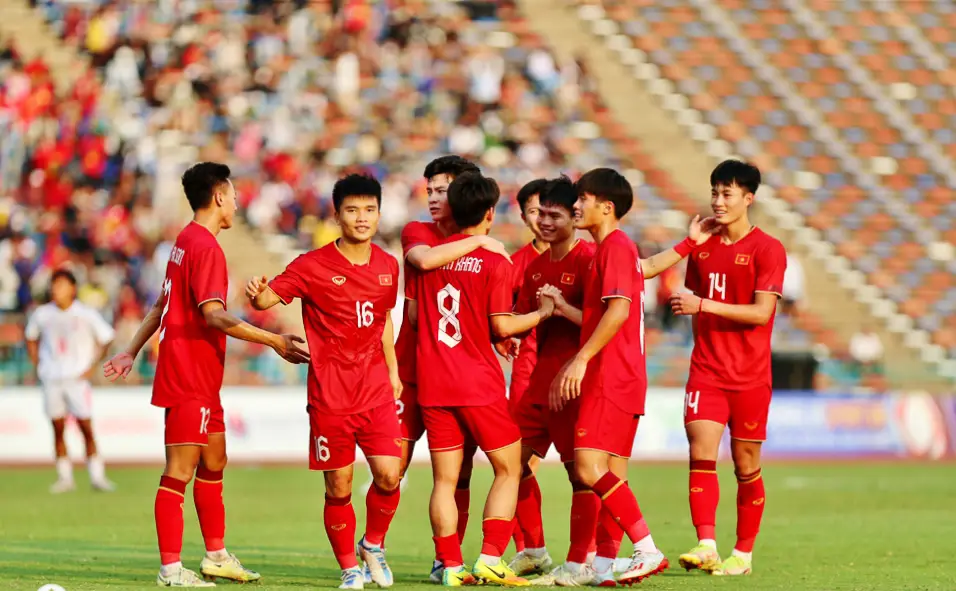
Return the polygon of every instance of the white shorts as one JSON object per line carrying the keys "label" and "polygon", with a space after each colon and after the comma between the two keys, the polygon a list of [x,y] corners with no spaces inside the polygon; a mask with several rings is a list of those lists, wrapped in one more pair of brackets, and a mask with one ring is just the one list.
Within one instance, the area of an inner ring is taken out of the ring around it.
{"label": "white shorts", "polygon": [[89,381],[78,378],[69,380],[59,380],[43,384],[42,388],[44,396],[44,406],[48,417],[52,420],[65,418],[68,414],[77,419],[87,419],[91,418],[92,390]]}

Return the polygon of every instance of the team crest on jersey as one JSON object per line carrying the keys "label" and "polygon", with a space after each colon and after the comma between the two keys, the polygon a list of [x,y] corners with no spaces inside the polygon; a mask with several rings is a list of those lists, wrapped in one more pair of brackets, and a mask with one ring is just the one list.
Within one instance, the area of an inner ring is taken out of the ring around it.
{"label": "team crest on jersey", "polygon": [[740,265],[749,265],[751,258],[751,254],[746,254],[740,253],[736,255],[735,264]]}
{"label": "team crest on jersey", "polygon": [[536,273],[532,275],[532,280],[534,281],[538,281],[541,277],[542,276],[541,273]]}
{"label": "team crest on jersey", "polygon": [[700,260],[704,260],[708,258],[710,253],[705,251],[706,252],[702,252],[698,255],[698,259]]}
{"label": "team crest on jersey", "polygon": [[379,275],[379,282],[381,286],[392,286],[392,276],[387,274]]}
{"label": "team crest on jersey", "polygon": [[568,285],[573,285],[575,280],[575,275],[572,273],[563,273],[561,277],[561,283]]}
{"label": "team crest on jersey", "polygon": [[344,276],[335,276],[331,279],[335,285],[340,286],[344,284],[346,282],[347,278]]}

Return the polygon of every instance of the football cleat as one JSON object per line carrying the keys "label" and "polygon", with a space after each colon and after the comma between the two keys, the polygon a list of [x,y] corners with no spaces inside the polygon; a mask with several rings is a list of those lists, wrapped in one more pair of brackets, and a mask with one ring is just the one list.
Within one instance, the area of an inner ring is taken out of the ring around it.
{"label": "football cleat", "polygon": [[92,481],[91,485],[94,490],[100,492],[113,492],[117,489],[114,483],[106,479],[101,479],[103,480]]}
{"label": "football cleat", "polygon": [[469,586],[478,584],[477,580],[463,565],[458,567],[446,568],[441,568],[441,578],[440,585],[449,587],[464,586]]}
{"label": "football cleat", "polygon": [[357,546],[358,555],[363,561],[372,581],[382,588],[390,587],[394,582],[392,571],[386,561],[384,548],[378,547],[373,547],[366,545],[364,536]]}
{"label": "football cleat", "polygon": [[343,570],[341,574],[341,583],[338,588],[343,589],[360,590],[364,589],[364,577],[362,571],[362,569],[357,566],[355,567]]}
{"label": "football cleat", "polygon": [[486,583],[517,587],[531,585],[528,580],[515,575],[511,568],[502,562],[494,566],[487,565],[480,557],[475,563],[472,569],[472,573],[477,580],[479,584]]}
{"label": "football cleat", "polygon": [[161,568],[156,580],[158,586],[163,587],[182,587],[207,588],[216,587],[215,583],[205,581],[197,575],[194,571],[181,567],[165,576]]}
{"label": "football cleat", "polygon": [[75,490],[75,482],[71,480],[64,480],[60,479],[55,482],[51,485],[49,489],[51,494],[60,494],[68,492]]}
{"label": "football cleat", "polygon": [[508,566],[516,575],[521,577],[546,573],[552,569],[553,562],[550,556],[546,551],[540,556],[535,556],[526,550],[517,553]]}
{"label": "football cleat", "polygon": [[660,573],[667,569],[670,564],[664,554],[659,551],[653,552],[647,552],[635,551],[632,557],[630,567],[618,577],[617,582],[622,585],[631,585],[639,582],[649,577]]}
{"label": "football cleat", "polygon": [[698,569],[710,573],[720,566],[721,560],[718,552],[713,546],[700,544],[688,552],[680,555],[679,560],[680,566],[687,570]]}
{"label": "football cleat", "polygon": [[752,573],[752,561],[736,555],[732,555],[721,563],[712,573],[717,576],[737,576],[748,575]]}
{"label": "football cleat", "polygon": [[595,574],[592,567],[587,564],[573,565],[569,563],[565,563],[555,568],[549,573],[531,581],[532,586],[550,586],[573,587],[588,586],[592,584]]}
{"label": "football cleat", "polygon": [[443,573],[444,567],[441,561],[435,560],[431,569],[429,577],[429,581],[436,584],[442,584],[443,580]]}
{"label": "football cleat", "polygon": [[260,574],[244,567],[237,558],[233,554],[229,554],[228,557],[221,561],[214,561],[208,557],[204,557],[200,566],[200,572],[206,580],[214,581],[217,577],[243,583],[248,582],[254,582],[260,580],[261,576]]}

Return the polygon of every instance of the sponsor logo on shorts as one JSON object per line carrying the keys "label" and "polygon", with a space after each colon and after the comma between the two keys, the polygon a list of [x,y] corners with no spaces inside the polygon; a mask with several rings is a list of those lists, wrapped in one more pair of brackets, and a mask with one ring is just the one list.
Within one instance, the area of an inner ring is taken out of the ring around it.
{"label": "sponsor logo on shorts", "polygon": [[735,264],[740,265],[750,265],[751,255],[749,254],[737,253],[735,260]]}
{"label": "sponsor logo on shorts", "polygon": [[706,252],[702,252],[698,255],[698,259],[700,260],[704,260],[708,258],[710,254],[711,253],[704,251]]}
{"label": "sponsor logo on shorts", "polygon": [[392,286],[392,276],[387,274],[378,276],[380,285],[383,286]]}
{"label": "sponsor logo on shorts", "polygon": [[344,276],[335,276],[331,279],[335,285],[340,286],[344,284],[346,282],[347,278]]}
{"label": "sponsor logo on shorts", "polygon": [[694,487],[690,489],[691,494],[692,493],[699,493],[703,492],[703,488],[699,487]]}
{"label": "sponsor logo on shorts", "polygon": [[563,273],[561,277],[561,283],[568,285],[573,285],[575,280],[575,274],[571,273]]}
{"label": "sponsor logo on shorts", "polygon": [[765,498],[758,498],[760,499],[756,499],[751,503],[755,506],[759,506],[761,505],[765,502]]}
{"label": "sponsor logo on shorts", "polygon": [[397,438],[393,440],[396,446],[400,448],[402,445],[402,441],[404,441],[400,438]]}
{"label": "sponsor logo on shorts", "polygon": [[759,422],[745,422],[744,424],[745,428],[751,431],[756,430],[759,425]]}
{"label": "sponsor logo on shorts", "polygon": [[587,430],[582,428],[581,429],[577,429],[576,434],[579,437],[583,437],[587,435]]}
{"label": "sponsor logo on shorts", "polygon": [[532,275],[532,280],[534,281],[538,281],[541,277],[542,276],[541,273],[536,273]]}

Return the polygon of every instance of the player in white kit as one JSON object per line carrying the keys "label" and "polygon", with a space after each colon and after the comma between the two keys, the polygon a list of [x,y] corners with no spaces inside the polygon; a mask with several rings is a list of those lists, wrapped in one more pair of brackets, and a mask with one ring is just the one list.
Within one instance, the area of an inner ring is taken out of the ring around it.
{"label": "player in white kit", "polygon": [[64,434],[67,415],[74,416],[85,440],[88,469],[93,489],[112,492],[114,485],[106,478],[104,463],[98,455],[91,422],[91,402],[92,392],[89,378],[93,367],[105,354],[114,336],[114,330],[97,311],[76,300],[76,279],[68,270],[56,270],[51,277],[51,301],[38,307],[29,319],[25,331],[28,354],[37,369],[37,374],[42,387],[45,409],[53,425],[55,445],[57,480],[50,489],[53,494],[75,489],[71,463],[68,457]]}

